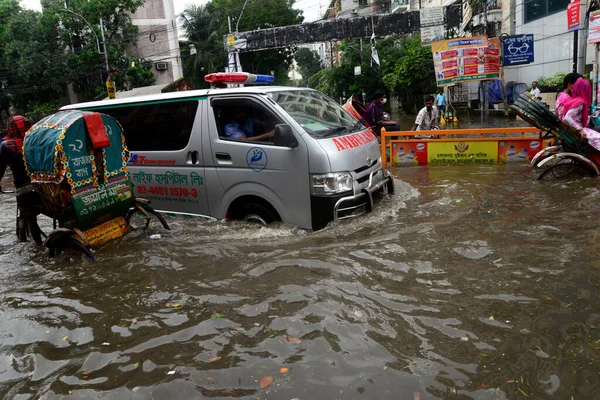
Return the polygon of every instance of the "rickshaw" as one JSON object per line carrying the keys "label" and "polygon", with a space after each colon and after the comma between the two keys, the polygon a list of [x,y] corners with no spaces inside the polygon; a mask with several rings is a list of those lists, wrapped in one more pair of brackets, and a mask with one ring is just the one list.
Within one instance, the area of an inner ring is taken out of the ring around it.
{"label": "rickshaw", "polygon": [[353,93],[353,95],[349,97],[347,101],[343,104],[343,108],[356,119],[365,125],[365,126],[370,127],[367,122],[366,119],[367,108],[360,102],[357,95]]}
{"label": "rickshaw", "polygon": [[[353,94],[342,106],[347,112],[364,125],[369,128],[371,128],[375,135],[380,139],[380,137],[375,131],[368,123],[366,119],[367,111],[367,107],[361,103],[356,94]],[[391,120],[390,116],[387,112],[383,112],[384,120]]]}
{"label": "rickshaw", "polygon": [[532,125],[546,132],[543,138],[552,141],[551,145],[543,149],[532,159],[531,164],[542,171],[536,179],[547,180],[564,178],[587,177],[594,177],[600,175],[600,154],[581,136],[579,132],[563,122],[539,100],[526,92],[521,94],[511,107],[519,116]]}
{"label": "rickshaw", "polygon": [[110,116],[94,112],[73,110],[59,112],[43,119],[31,127],[24,139],[24,156],[27,172],[36,191],[40,194],[42,201],[42,214],[54,219],[54,230],[47,235],[43,245],[50,250],[50,257],[66,249],[76,250],[94,259],[91,247],[103,244],[125,234],[132,226],[130,222],[133,215],[141,213],[146,219],[145,229],[149,226],[151,215],[157,218],[165,229],[170,229],[163,217],[149,206],[149,201],[135,197],[132,184],[127,171],[128,153],[120,124]]}

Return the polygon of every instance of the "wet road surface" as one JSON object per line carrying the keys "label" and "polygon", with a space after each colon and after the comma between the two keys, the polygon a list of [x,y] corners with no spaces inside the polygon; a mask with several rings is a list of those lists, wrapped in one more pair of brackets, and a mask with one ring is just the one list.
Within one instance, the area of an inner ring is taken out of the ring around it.
{"label": "wet road surface", "polygon": [[[470,166],[395,169],[397,196],[382,201],[373,213],[311,234],[284,224],[260,229],[247,224],[171,219],[172,232],[164,232],[155,222],[148,233],[133,232],[98,249],[96,263],[73,254],[50,260],[31,243],[17,244],[14,232],[14,197],[0,196],[0,399],[193,399],[199,398],[302,399],[600,399],[600,298],[599,179],[554,183],[537,183],[528,165]],[[161,233],[161,240],[147,240],[151,233]],[[43,228],[48,231],[51,223],[44,218]]]}

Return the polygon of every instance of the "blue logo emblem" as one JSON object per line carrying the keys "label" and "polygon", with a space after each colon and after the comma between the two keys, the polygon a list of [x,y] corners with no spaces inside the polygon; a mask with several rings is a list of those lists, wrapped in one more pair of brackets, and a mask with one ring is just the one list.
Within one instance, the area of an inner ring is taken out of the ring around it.
{"label": "blue logo emblem", "polygon": [[248,152],[246,157],[246,161],[249,168],[256,172],[260,172],[266,168],[268,161],[267,153],[261,148],[257,147],[252,147]]}

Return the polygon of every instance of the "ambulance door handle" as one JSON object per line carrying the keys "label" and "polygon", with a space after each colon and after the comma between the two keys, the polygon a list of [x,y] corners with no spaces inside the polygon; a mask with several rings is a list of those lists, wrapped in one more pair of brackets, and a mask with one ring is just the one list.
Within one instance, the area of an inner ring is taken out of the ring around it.
{"label": "ambulance door handle", "polygon": [[231,156],[227,153],[226,153],[219,152],[215,153],[215,156],[218,160],[223,161],[231,161]]}
{"label": "ambulance door handle", "polygon": [[189,151],[187,154],[187,163],[190,164],[197,164],[198,162],[198,157],[199,155],[197,151]]}

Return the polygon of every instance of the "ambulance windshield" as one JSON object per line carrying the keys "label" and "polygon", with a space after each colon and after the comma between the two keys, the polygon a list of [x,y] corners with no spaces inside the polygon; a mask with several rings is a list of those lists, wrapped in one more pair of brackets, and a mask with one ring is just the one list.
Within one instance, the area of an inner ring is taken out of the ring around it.
{"label": "ambulance windshield", "polygon": [[331,99],[325,95],[315,90],[292,90],[288,91],[281,91],[269,93],[272,99],[277,103],[297,122],[312,136],[316,138],[334,137],[364,130],[365,126],[350,115],[344,109]]}

